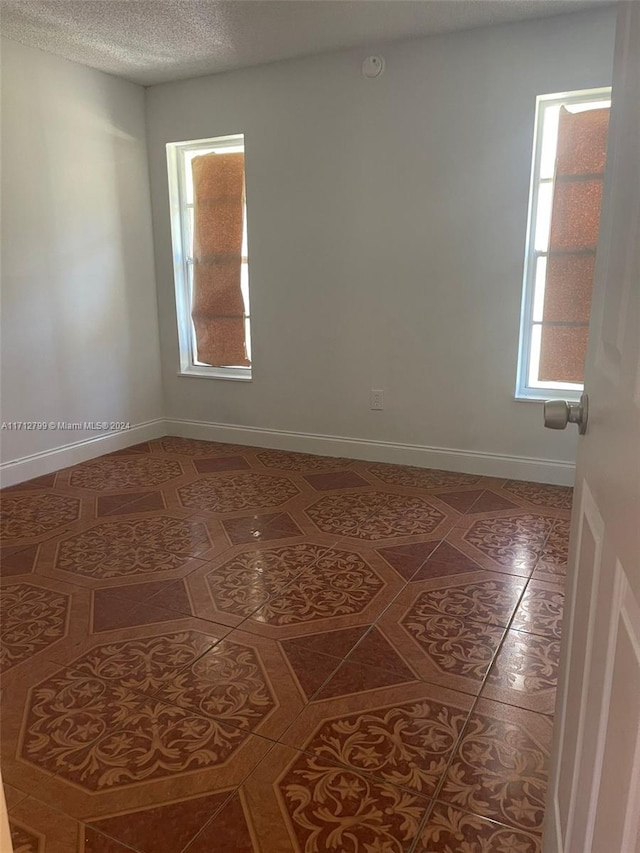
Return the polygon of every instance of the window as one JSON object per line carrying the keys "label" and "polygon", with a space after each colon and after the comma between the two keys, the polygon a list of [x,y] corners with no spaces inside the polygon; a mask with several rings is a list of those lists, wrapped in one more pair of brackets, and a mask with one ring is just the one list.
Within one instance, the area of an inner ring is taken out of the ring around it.
{"label": "window", "polygon": [[596,249],[598,236],[610,103],[610,88],[537,97],[536,118],[523,294],[516,398],[544,399],[560,390],[567,399],[578,399],[582,390]]}
{"label": "window", "polygon": [[251,350],[244,158],[244,136],[236,136],[168,144],[167,149],[174,273],[180,358],[180,374],[212,378],[251,379]]}

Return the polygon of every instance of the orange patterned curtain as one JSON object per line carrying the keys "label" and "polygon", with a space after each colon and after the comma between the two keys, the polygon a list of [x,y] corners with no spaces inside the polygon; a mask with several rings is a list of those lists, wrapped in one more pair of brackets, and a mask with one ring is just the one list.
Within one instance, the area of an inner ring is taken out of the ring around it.
{"label": "orange patterned curtain", "polygon": [[539,379],[577,383],[583,382],[591,304],[596,248],[598,239],[609,115],[609,107],[572,113],[562,106],[559,118],[555,180],[544,298]]}
{"label": "orange patterned curtain", "polygon": [[244,155],[240,153],[210,154],[195,157],[192,161],[192,169],[194,193],[193,279],[192,315],[196,339],[197,361],[212,366],[250,366],[246,351],[244,312],[244,303],[240,284],[241,276],[244,199]]}

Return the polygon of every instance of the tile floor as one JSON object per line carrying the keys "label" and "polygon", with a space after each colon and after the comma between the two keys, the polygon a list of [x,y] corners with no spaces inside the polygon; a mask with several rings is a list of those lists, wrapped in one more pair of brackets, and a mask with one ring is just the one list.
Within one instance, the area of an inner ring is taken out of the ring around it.
{"label": "tile floor", "polygon": [[167,437],[14,486],[2,492],[2,766],[15,849],[21,853],[290,853],[476,853],[540,853],[561,619],[571,491],[566,488]]}

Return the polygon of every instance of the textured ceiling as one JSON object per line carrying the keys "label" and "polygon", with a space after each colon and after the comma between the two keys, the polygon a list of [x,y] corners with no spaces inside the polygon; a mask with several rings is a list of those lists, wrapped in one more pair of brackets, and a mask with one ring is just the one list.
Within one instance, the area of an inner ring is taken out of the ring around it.
{"label": "textured ceiling", "polygon": [[223,0],[23,0],[0,0],[0,23],[3,36],[144,85],[197,76],[348,47],[374,45],[380,42],[575,11],[600,5],[611,0]]}

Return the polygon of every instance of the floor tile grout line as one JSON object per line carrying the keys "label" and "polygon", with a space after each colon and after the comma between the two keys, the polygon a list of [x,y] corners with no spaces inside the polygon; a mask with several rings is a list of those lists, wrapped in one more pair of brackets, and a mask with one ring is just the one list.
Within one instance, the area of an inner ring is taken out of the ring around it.
{"label": "floor tile grout line", "polygon": [[[317,564],[326,554],[330,550],[338,543],[333,543],[330,545],[321,545],[317,547],[322,548],[322,553],[317,556],[310,565],[302,568],[283,587],[272,594],[269,594],[267,600],[263,602],[259,605],[247,615],[235,626],[231,630],[239,629],[248,631],[248,633],[253,633],[242,626],[254,616],[273,599],[280,595],[292,584],[299,578],[302,572],[313,569]],[[276,547],[287,547],[285,546],[273,546]]]}
{"label": "floor tile grout line", "polygon": [[[433,796],[433,803],[435,804],[446,782],[447,776],[460,747],[469,722],[476,711],[478,705],[483,698],[482,693],[487,683],[492,668],[503,646],[528,585],[528,580],[521,593],[515,608],[507,626],[504,631],[502,639],[492,658],[491,662],[488,667],[480,689],[468,714],[457,741],[452,751],[448,762]],[[508,703],[501,702],[497,704],[503,704],[508,705]],[[423,824],[421,829],[425,829]]]}
{"label": "floor tile grout line", "polygon": [[[70,815],[66,815],[77,822],[79,826],[79,830],[84,835],[86,835],[86,828],[90,829],[107,840],[114,841],[119,845],[123,847],[127,850],[133,853],[145,853],[141,848],[136,847],[109,833],[104,831],[91,822],[91,819],[82,819],[74,818]],[[62,814],[66,814],[64,811]]]}

